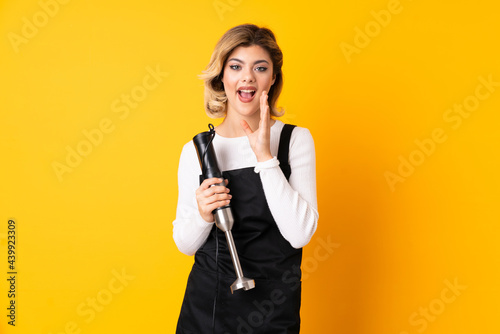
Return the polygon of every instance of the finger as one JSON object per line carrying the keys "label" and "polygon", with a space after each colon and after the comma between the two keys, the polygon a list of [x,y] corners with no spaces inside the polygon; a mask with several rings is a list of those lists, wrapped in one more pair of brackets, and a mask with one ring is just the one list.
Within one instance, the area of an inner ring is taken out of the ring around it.
{"label": "finger", "polygon": [[231,199],[232,197],[233,196],[227,193],[221,193],[219,194],[215,194],[211,196],[206,197],[204,196],[198,196],[197,198],[198,206],[203,209],[204,212],[209,212],[211,211],[207,211],[206,207],[214,204],[215,203],[223,201],[227,201]]}
{"label": "finger", "polygon": [[225,200],[223,201],[219,201],[211,204],[206,207],[207,211],[210,212],[211,212],[216,209],[220,207],[222,207],[228,205],[230,202],[230,200]]}
{"label": "finger", "polygon": [[262,104],[264,100],[266,95],[267,95],[267,91],[263,90],[261,94],[260,99],[261,104]]}
{"label": "finger", "polygon": [[209,196],[205,193],[208,189],[213,188],[214,183],[215,184],[219,184],[223,182],[223,179],[215,178],[209,178],[211,179],[206,179],[202,182],[200,186],[195,192],[196,196],[205,196],[203,197]]}
{"label": "finger", "polygon": [[200,206],[206,210],[207,206],[210,206],[214,204],[219,202],[223,202],[231,200],[232,196],[228,194],[216,194],[216,195],[209,197],[201,199],[200,204]]}
{"label": "finger", "polygon": [[221,178],[208,178],[210,179],[205,179],[200,186],[200,188],[205,189],[203,190],[207,189],[213,185],[216,184],[223,182],[223,179]]}
{"label": "finger", "polygon": [[216,194],[212,196],[208,199],[211,201],[207,203],[210,204],[222,201],[230,200],[232,197],[232,195],[225,193],[221,193],[223,194]]}
{"label": "finger", "polygon": [[224,186],[214,186],[202,192],[204,193],[205,197],[208,197],[212,196],[215,194],[229,193],[229,189]]}
{"label": "finger", "polygon": [[260,98],[260,108],[261,114],[266,111],[267,107],[268,109],[267,100],[268,96],[266,91],[263,91]]}
{"label": "finger", "polygon": [[241,122],[240,123],[247,136],[251,135],[253,132],[249,125],[245,120],[241,120]]}
{"label": "finger", "polygon": [[218,201],[222,201],[231,199],[232,197],[233,196],[226,192],[222,192],[224,193],[219,193],[213,194],[209,196],[200,196],[199,198],[199,202],[204,205],[208,205],[214,203]]}
{"label": "finger", "polygon": [[261,101],[260,99],[261,104],[260,111],[261,111],[260,115],[261,121],[260,125],[265,129],[267,129],[269,121],[269,115],[268,96],[266,91],[263,91],[261,97]]}

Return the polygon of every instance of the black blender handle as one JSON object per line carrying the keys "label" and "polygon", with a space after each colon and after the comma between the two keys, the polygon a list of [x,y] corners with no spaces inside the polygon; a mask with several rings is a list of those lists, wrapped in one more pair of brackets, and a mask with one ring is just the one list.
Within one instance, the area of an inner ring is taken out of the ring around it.
{"label": "black blender handle", "polygon": [[209,131],[198,133],[193,139],[197,153],[202,173],[204,179],[211,178],[222,178],[222,174],[219,169],[215,152],[212,143],[214,137],[216,133],[212,124],[209,124]]}

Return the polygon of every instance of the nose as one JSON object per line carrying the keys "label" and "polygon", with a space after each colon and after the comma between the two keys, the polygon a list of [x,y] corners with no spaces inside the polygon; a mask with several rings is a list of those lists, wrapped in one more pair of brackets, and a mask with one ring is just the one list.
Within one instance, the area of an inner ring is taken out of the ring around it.
{"label": "nose", "polygon": [[251,82],[255,81],[254,73],[253,72],[251,68],[248,68],[243,71],[242,72],[242,81],[245,82]]}

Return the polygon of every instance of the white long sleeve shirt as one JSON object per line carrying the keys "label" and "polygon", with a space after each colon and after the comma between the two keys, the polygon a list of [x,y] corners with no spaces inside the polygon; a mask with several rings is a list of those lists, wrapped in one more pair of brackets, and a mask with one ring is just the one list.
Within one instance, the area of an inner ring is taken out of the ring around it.
{"label": "white long sleeve shirt", "polygon": [[[295,248],[301,248],[309,242],[316,229],[318,217],[316,189],[316,173],[314,141],[308,129],[297,127],[293,130],[290,142],[289,161],[292,172],[288,182],[279,166],[279,162],[276,157],[278,150],[280,136],[284,123],[278,120],[271,126],[270,139],[270,149],[274,158],[264,162],[258,162],[251,148],[247,137],[228,138],[216,135],[212,141],[220,170],[225,171],[253,167],[255,172],[259,173],[268,205],[272,215],[283,237]],[[179,250],[188,255],[192,255],[205,243],[214,222],[206,222],[201,216],[198,210],[195,193],[199,186],[199,177],[201,170],[194,143],[190,141],[183,148],[180,159],[178,173],[178,180],[179,192],[176,218],[173,223],[173,238]]]}

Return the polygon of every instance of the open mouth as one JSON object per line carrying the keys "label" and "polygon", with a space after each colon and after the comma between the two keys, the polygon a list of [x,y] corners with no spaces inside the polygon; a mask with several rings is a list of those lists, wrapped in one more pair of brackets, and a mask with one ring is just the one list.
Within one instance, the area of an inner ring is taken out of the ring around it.
{"label": "open mouth", "polygon": [[238,90],[238,93],[240,97],[246,100],[251,99],[253,98],[256,92],[255,90]]}

